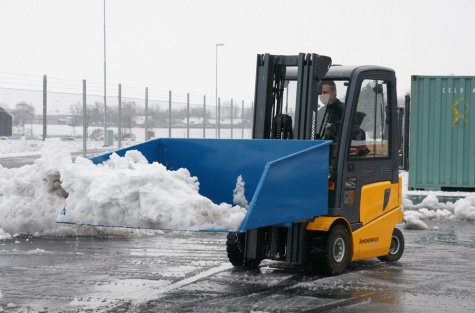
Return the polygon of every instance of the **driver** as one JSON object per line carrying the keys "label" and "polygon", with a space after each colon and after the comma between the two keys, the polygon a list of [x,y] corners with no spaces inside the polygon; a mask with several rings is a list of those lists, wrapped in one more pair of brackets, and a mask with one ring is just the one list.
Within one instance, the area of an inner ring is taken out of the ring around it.
{"label": "driver", "polygon": [[342,121],[343,113],[343,104],[337,97],[337,92],[335,82],[332,80],[321,80],[322,88],[322,93],[320,96],[320,100],[324,105],[318,110],[317,121],[317,127],[319,124],[319,132],[320,138],[326,137],[329,139],[335,139],[331,137],[336,135],[336,131],[339,127]]}

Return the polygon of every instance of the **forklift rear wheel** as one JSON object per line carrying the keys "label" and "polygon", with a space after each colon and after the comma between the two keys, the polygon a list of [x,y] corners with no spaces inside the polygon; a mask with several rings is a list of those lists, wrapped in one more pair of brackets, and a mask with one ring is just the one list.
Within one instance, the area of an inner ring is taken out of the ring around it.
{"label": "forklift rear wheel", "polygon": [[342,273],[347,266],[350,252],[349,239],[348,231],[344,225],[339,224],[332,227],[328,235],[327,248],[325,255],[326,263],[326,268],[324,269],[328,274],[333,275],[338,275]]}
{"label": "forklift rear wheel", "polygon": [[229,232],[227,236],[226,247],[227,245],[227,253],[229,260],[233,266],[240,267],[247,267],[251,268],[256,267],[260,264],[261,260],[259,259],[250,259],[244,257],[244,252],[245,233]]}
{"label": "forklift rear wheel", "polygon": [[401,257],[403,253],[405,244],[403,235],[401,231],[397,228],[395,228],[392,235],[390,248],[389,253],[388,255],[384,256],[378,257],[379,260],[385,262],[393,262],[398,261]]}

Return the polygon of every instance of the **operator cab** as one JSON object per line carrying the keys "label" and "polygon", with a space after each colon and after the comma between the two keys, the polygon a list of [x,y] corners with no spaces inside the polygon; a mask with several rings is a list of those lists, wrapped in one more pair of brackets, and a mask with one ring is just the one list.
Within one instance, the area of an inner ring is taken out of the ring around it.
{"label": "operator cab", "polygon": [[[398,143],[397,130],[396,80],[394,70],[377,66],[331,66],[331,58],[319,55],[302,53],[297,56],[287,56],[259,55],[258,60],[253,135],[257,139],[299,139],[308,140],[329,139],[333,141],[330,150],[329,179],[329,206],[331,215],[344,215],[356,230],[361,225],[363,219],[359,209],[362,189],[365,185],[376,182],[388,181],[394,184],[398,182]],[[319,99],[322,92],[322,80],[335,82],[337,97],[343,104],[343,116],[340,124],[322,124],[323,104]]]}

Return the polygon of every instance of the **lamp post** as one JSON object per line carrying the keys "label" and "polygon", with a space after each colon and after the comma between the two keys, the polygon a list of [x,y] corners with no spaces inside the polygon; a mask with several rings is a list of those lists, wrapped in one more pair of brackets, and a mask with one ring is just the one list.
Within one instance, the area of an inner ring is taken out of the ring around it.
{"label": "lamp post", "polygon": [[216,45],[216,117],[215,121],[216,125],[216,138],[218,138],[218,47],[223,46],[225,45],[223,43],[219,43],[217,44]]}
{"label": "lamp post", "polygon": [[104,15],[104,36],[103,34],[104,40],[104,44],[103,42],[104,48],[103,47],[104,56],[104,146],[108,146],[107,139],[107,121],[106,117],[107,105],[106,84],[106,2],[105,0],[103,1],[104,9],[103,11]]}

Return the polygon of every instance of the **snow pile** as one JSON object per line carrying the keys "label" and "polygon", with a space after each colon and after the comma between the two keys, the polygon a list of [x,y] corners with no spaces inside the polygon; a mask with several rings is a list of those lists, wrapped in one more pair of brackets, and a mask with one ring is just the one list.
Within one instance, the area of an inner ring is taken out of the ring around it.
{"label": "snow pile", "polygon": [[[126,152],[125,158],[113,153],[108,161],[98,165],[93,164],[89,159],[77,158],[75,163],[67,166],[61,171],[62,186],[69,195],[66,201],[66,208],[57,219],[61,222],[72,222],[82,224],[185,230],[216,229],[226,229],[237,230],[246,214],[246,210],[240,206],[233,207],[229,204],[223,203],[219,205],[215,204],[209,199],[199,194],[199,184],[197,178],[190,175],[188,170],[182,168],[176,171],[169,171],[162,165],[158,163],[149,164],[139,151],[134,150]],[[240,187],[238,186],[235,193],[239,193]]]}
{"label": "snow pile", "polygon": [[19,233],[32,234],[54,234],[63,226],[58,226],[55,221],[57,215],[64,203],[64,199],[55,187],[59,179],[59,171],[61,167],[68,163],[72,163],[70,153],[61,148],[58,148],[59,139],[52,139],[44,142],[41,152],[41,157],[32,164],[23,166],[19,168],[7,169],[0,166],[0,237],[8,237],[9,235],[4,233],[15,234]]}
{"label": "snow pile", "polygon": [[[227,204],[216,205],[198,193],[199,185],[197,178],[191,176],[187,170],[167,171],[165,167],[158,163],[148,164],[143,156],[137,151],[131,151],[123,158],[113,155],[109,161],[102,165],[94,165],[90,160],[78,157],[73,164],[69,146],[58,139],[47,139],[43,145],[40,157],[33,164],[11,169],[0,167],[0,239],[8,239],[17,234],[52,235],[76,235],[103,234],[126,235],[132,233],[141,235],[144,231],[112,228],[77,226],[55,223],[58,218],[63,221],[116,226],[129,226],[174,229],[199,229],[216,228],[237,229],[246,213],[244,208]],[[243,182],[234,190],[237,195],[243,194]],[[67,215],[59,215],[67,203]]]}
{"label": "snow pile", "polygon": [[454,203],[454,213],[457,218],[461,219],[465,219],[469,221],[475,221],[475,196],[470,196],[459,200]]}
{"label": "snow pile", "polygon": [[419,204],[413,205],[411,201],[407,199],[404,200],[404,209],[405,207],[404,215],[406,223],[404,228],[411,229],[427,229],[428,227],[424,220],[431,219],[443,219],[448,220],[457,219],[471,221],[475,221],[475,196],[470,196],[458,200],[454,203],[450,202],[444,203],[440,203],[435,193],[431,193]]}
{"label": "snow pile", "polygon": [[12,238],[11,234],[7,233],[2,229],[0,227],[0,240],[10,239]]}
{"label": "snow pile", "polygon": [[242,176],[239,176],[237,180],[236,187],[234,190],[233,195],[233,203],[247,209],[249,205],[248,201],[245,197],[245,183],[242,178]]}

